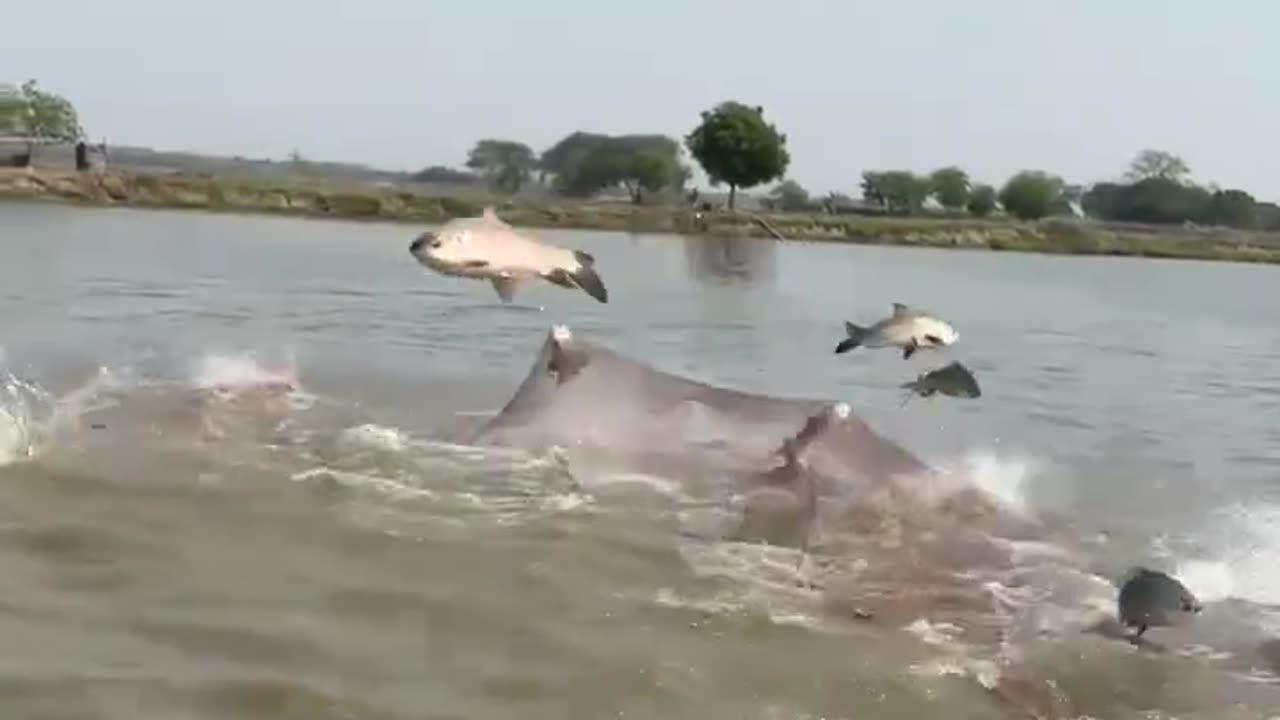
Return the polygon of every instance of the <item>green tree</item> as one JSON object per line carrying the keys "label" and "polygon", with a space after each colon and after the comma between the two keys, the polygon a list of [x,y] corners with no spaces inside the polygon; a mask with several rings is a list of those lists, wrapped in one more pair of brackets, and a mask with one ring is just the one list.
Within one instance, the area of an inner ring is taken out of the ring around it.
{"label": "green tree", "polygon": [[970,192],[966,207],[970,214],[979,218],[988,216],[994,211],[996,204],[996,191],[992,186],[984,184],[974,185]]}
{"label": "green tree", "polygon": [[971,191],[969,178],[966,172],[956,166],[950,166],[933,171],[930,177],[933,195],[940,205],[949,210],[958,210],[965,207]]}
{"label": "green tree", "polygon": [[54,93],[41,90],[35,80],[28,80],[22,87],[22,94],[26,102],[28,115],[28,130],[33,138],[47,142],[73,142],[81,138],[84,134],[79,122],[77,111],[67,99]]}
{"label": "green tree", "polygon": [[494,139],[482,139],[471,149],[465,166],[482,174],[490,184],[501,191],[514,194],[528,181],[537,163],[533,151],[525,144],[513,141]]}
{"label": "green tree", "polygon": [[1181,183],[1185,181],[1190,172],[1189,168],[1181,158],[1165,151],[1150,149],[1144,149],[1137,154],[1131,163],[1126,178],[1132,182],[1136,182],[1146,179],[1160,179]]}
{"label": "green tree", "polygon": [[627,190],[633,202],[642,203],[647,195],[682,187],[689,177],[688,169],[680,162],[680,147],[676,141],[666,136],[644,134],[613,136],[576,132],[563,139],[542,155],[540,166],[544,172],[554,173],[554,189],[561,194],[578,197],[588,197],[606,188],[621,186]]}
{"label": "green tree", "polygon": [[35,80],[27,80],[15,94],[11,85],[0,89],[0,131],[22,136],[26,139],[29,157],[33,157],[35,145],[44,143],[73,142],[82,138],[84,134],[79,122],[77,111],[67,99],[55,93],[42,90]]}
{"label": "green tree", "polygon": [[700,165],[713,185],[728,184],[730,188],[728,205],[731,211],[734,207],[737,188],[748,188],[782,177],[789,166],[790,156],[786,148],[786,136],[773,125],[766,122],[761,107],[751,107],[735,101],[726,101],[707,111],[701,112],[701,123],[685,137],[685,143],[691,155]]}
{"label": "green tree", "polygon": [[27,135],[27,103],[20,89],[16,85],[0,83],[0,135]]}
{"label": "green tree", "polygon": [[1238,189],[1218,190],[1212,194],[1206,220],[1211,223],[1239,229],[1254,229],[1257,225],[1257,201],[1248,193]]}
{"label": "green tree", "polygon": [[1188,221],[1202,221],[1210,212],[1213,196],[1208,190],[1193,184],[1186,184],[1170,178],[1150,177],[1132,183],[1097,183],[1082,196],[1081,205],[1087,215],[1103,220],[1158,224],[1178,224]]}
{"label": "green tree", "polygon": [[810,195],[797,181],[790,179],[785,179],[770,192],[769,197],[778,209],[791,212],[806,210],[810,205]]}
{"label": "green tree", "polygon": [[439,165],[428,167],[411,175],[410,179],[417,182],[453,185],[475,185],[480,178],[471,173]]}
{"label": "green tree", "polygon": [[644,202],[645,194],[655,194],[667,189],[679,189],[689,177],[688,171],[680,161],[680,147],[677,141],[663,135],[634,134],[611,137],[594,151],[593,155],[603,154],[610,156],[616,182],[626,188],[635,204]]}
{"label": "green tree", "polygon": [[1009,179],[999,193],[999,202],[1009,214],[1019,219],[1026,220],[1040,219],[1060,210],[1063,205],[1065,184],[1062,179],[1040,171],[1025,170],[1016,174]]}
{"label": "green tree", "polygon": [[890,171],[867,171],[863,173],[862,190],[864,199],[882,205],[889,213],[904,214],[917,214],[933,190],[931,179],[903,170]]}
{"label": "green tree", "polygon": [[541,173],[557,177],[568,173],[588,155],[600,146],[608,142],[610,137],[606,135],[581,131],[576,131],[562,139],[542,153],[539,159],[538,168]]}

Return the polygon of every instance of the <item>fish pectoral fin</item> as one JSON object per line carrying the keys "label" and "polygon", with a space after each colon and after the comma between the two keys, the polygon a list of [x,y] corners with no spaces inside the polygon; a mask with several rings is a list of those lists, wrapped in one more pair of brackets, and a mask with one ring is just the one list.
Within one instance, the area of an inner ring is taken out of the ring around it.
{"label": "fish pectoral fin", "polygon": [[929,334],[925,334],[924,337],[930,344],[937,345],[942,345],[943,343],[941,338],[935,335]]}
{"label": "fish pectoral fin", "polygon": [[511,275],[495,276],[491,279],[491,283],[499,297],[503,303],[510,303],[514,300],[514,296],[519,283],[519,279]]}
{"label": "fish pectoral fin", "polygon": [[463,267],[470,268],[483,268],[487,267],[491,264],[485,260],[467,260],[462,263]]}
{"label": "fish pectoral fin", "polygon": [[555,285],[569,289],[578,289],[578,286],[567,271],[561,268],[557,268],[549,272],[543,274],[542,277]]}
{"label": "fish pectoral fin", "polygon": [[589,254],[575,250],[574,255],[578,263],[576,268],[572,269],[562,267],[553,269],[542,274],[542,277],[555,284],[570,289],[581,289],[600,303],[608,303],[608,291],[601,278],[594,268],[594,259]]}

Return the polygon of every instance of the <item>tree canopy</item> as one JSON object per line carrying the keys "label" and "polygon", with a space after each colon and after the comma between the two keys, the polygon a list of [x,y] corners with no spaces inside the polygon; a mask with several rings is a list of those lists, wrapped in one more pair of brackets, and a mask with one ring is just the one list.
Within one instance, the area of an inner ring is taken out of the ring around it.
{"label": "tree canopy", "polygon": [[21,95],[25,104],[27,119],[27,131],[32,138],[48,142],[73,142],[83,137],[83,131],[80,125],[77,112],[69,100],[55,93],[45,91],[39,88],[35,80],[29,80],[21,86]]}
{"label": "tree canopy", "polygon": [[769,197],[775,207],[781,210],[794,212],[807,209],[810,205],[810,195],[799,183],[791,179],[785,179],[770,192]]}
{"label": "tree canopy", "polygon": [[1036,220],[1064,210],[1066,198],[1064,194],[1066,186],[1062,179],[1039,170],[1024,170],[1011,177],[999,192],[999,202],[1010,215],[1023,220]]}
{"label": "tree canopy", "polygon": [[1126,179],[1133,182],[1149,179],[1159,179],[1179,183],[1185,182],[1190,173],[1189,168],[1181,158],[1165,151],[1150,149],[1144,149],[1138,153],[1131,162],[1129,170],[1126,174]]}
{"label": "tree canopy", "polygon": [[436,165],[431,166],[412,174],[410,178],[417,182],[464,185],[475,184],[479,179],[476,175],[457,169]]}
{"label": "tree canopy", "polygon": [[733,210],[737,188],[748,188],[783,177],[789,165],[790,155],[786,148],[786,136],[765,120],[762,107],[750,107],[737,101],[725,101],[701,114],[701,123],[685,137],[685,143],[691,155],[702,168],[713,185],[728,184],[730,188],[728,207]]}
{"label": "tree canopy", "polygon": [[73,142],[81,139],[84,134],[79,122],[78,114],[71,102],[60,95],[41,89],[35,80],[28,80],[19,89],[10,84],[0,85],[0,135],[11,135],[24,138],[28,146],[28,162],[34,152],[34,146],[40,143]]}
{"label": "tree canopy", "polygon": [[879,204],[892,214],[911,214],[919,212],[925,201],[934,190],[930,178],[919,176],[907,170],[891,170],[889,171],[865,171],[862,176],[862,193],[865,200]]}
{"label": "tree canopy", "polygon": [[488,182],[501,191],[514,194],[527,182],[537,163],[533,152],[526,144],[514,141],[495,139],[482,139],[471,149],[465,166],[480,173]]}
{"label": "tree canopy", "polygon": [[971,191],[969,178],[966,172],[958,167],[948,166],[934,171],[929,178],[933,195],[940,205],[949,210],[959,210],[965,207]]}
{"label": "tree canopy", "polygon": [[578,197],[587,197],[606,189],[620,186],[626,189],[633,202],[642,203],[647,195],[682,187],[690,174],[680,160],[680,147],[676,141],[667,136],[651,134],[635,134],[614,136],[578,131],[565,137],[542,154],[539,165],[542,172],[553,174],[553,188],[560,194]]}
{"label": "tree canopy", "polygon": [[565,175],[571,173],[575,165],[592,151],[609,140],[609,135],[577,131],[570,134],[542,153],[539,160],[539,169],[543,172],[558,176]]}
{"label": "tree canopy", "polygon": [[26,135],[27,106],[24,96],[16,85],[0,83],[0,135]]}
{"label": "tree canopy", "polygon": [[996,192],[993,186],[982,184],[978,184],[971,189],[967,203],[966,208],[971,215],[979,218],[989,216],[996,208]]}

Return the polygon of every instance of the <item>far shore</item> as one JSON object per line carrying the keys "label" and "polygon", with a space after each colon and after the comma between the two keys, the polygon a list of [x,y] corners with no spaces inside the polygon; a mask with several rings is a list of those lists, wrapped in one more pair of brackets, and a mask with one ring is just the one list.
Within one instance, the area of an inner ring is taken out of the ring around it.
{"label": "far shore", "polygon": [[422,195],[393,188],[346,186],[301,178],[286,182],[186,174],[161,175],[121,172],[79,172],[2,168],[0,172],[0,200],[50,201],[92,206],[143,207],[409,223],[429,225],[479,213],[486,203],[494,205],[513,226],[694,235],[770,236],[766,225],[788,240],[1047,253],[1193,259],[1280,264],[1280,233],[1246,232],[1226,229],[1105,225],[1071,218],[1050,218],[1036,222],[958,218],[898,218],[796,213],[709,212],[697,217],[688,207],[639,206],[626,203],[590,202],[556,198],[534,200]]}

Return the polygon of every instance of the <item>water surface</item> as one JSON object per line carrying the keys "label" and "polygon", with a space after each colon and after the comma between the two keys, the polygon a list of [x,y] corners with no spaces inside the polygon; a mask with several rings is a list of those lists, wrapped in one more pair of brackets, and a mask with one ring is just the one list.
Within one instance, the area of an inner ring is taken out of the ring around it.
{"label": "water surface", "polygon": [[[568,483],[544,462],[431,443],[455,413],[495,411],[523,377],[552,322],[667,370],[756,392],[847,400],[880,432],[936,465],[956,468],[1003,503],[1069,528],[1085,570],[1112,579],[1140,561],[1178,572],[1209,605],[1194,627],[1162,632],[1163,655],[1093,636],[1066,637],[998,657],[1010,673],[1056,685],[1059,705],[1097,717],[1258,718],[1280,706],[1280,621],[1280,429],[1280,305],[1274,269],[1260,266],[558,232],[543,237],[593,253],[611,290],[608,306],[548,285],[531,285],[504,307],[488,285],[427,274],[406,253],[413,226],[0,204],[0,340],[8,385],[0,397],[0,569],[8,588],[0,601],[0,714],[6,717],[561,718],[565,717],[830,718],[1009,718],[1010,700],[987,690],[989,667],[936,640],[937,616],[897,628],[869,626],[831,612],[831,596],[790,583],[787,557],[729,543],[698,545],[674,530],[670,509],[606,501]],[[904,360],[890,350],[831,354],[845,319],[866,323],[885,315],[894,301],[939,311],[961,330],[957,347]],[[305,388],[281,405],[208,408],[193,386],[293,365]],[[970,365],[984,387],[981,400],[900,403],[898,384],[952,358]],[[49,401],[96,378],[98,382],[50,424]]]}

